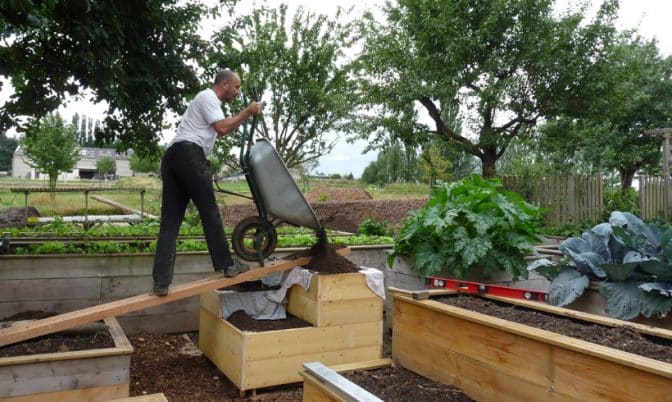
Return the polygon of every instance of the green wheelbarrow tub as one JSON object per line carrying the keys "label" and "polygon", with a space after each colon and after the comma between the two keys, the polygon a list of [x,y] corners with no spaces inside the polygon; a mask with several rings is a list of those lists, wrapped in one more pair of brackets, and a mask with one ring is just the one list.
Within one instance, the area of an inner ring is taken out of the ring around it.
{"label": "green wheelbarrow tub", "polygon": [[250,148],[248,162],[250,169],[258,188],[260,200],[269,214],[286,222],[293,225],[310,228],[319,231],[321,226],[314,211],[291,176],[285,164],[271,143],[266,139],[260,139]]}

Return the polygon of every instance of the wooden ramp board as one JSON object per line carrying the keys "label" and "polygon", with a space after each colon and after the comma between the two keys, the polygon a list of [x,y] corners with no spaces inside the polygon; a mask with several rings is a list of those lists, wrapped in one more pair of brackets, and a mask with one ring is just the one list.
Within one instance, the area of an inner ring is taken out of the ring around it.
{"label": "wooden ramp board", "polygon": [[[208,278],[172,287],[167,295],[162,297],[146,294],[118,300],[66,313],[20,325],[14,326],[0,330],[0,347],[48,334],[57,332],[92,322],[160,305],[189,297],[213,290],[228,287],[245,282],[259,279],[273,273],[284,271],[300,266],[308,264],[313,257],[302,257],[295,259],[281,259],[263,267],[257,267],[231,278],[222,277]],[[337,250],[338,254],[345,256],[350,254],[350,247]]]}

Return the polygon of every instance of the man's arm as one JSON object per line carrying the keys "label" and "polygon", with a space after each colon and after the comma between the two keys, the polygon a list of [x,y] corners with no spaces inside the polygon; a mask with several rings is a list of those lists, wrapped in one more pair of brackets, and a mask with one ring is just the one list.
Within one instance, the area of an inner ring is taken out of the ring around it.
{"label": "man's arm", "polygon": [[260,113],[264,106],[263,102],[253,102],[235,116],[219,120],[211,124],[217,133],[217,137],[222,137],[234,131],[246,120],[251,116]]}

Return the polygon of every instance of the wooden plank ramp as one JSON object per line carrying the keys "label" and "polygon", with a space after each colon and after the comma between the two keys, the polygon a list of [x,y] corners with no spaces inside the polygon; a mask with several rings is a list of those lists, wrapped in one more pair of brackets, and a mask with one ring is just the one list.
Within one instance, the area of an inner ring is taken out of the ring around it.
{"label": "wooden plank ramp", "polygon": [[[313,257],[302,257],[294,259],[281,259],[262,267],[253,267],[248,271],[231,278],[222,277],[208,278],[172,287],[167,295],[160,297],[149,294],[144,294],[114,301],[78,310],[31,322],[23,325],[19,325],[0,330],[0,347],[19,342],[40,336],[57,332],[92,322],[152,307],[182,299],[217,289],[228,287],[245,282],[259,279],[268,275],[308,264]],[[337,250],[338,254],[345,256],[350,254],[351,249],[347,247]]]}

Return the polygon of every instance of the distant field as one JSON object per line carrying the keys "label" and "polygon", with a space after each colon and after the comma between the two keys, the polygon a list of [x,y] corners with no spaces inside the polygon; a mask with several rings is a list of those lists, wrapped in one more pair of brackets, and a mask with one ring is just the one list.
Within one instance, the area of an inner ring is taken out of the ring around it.
{"label": "distant field", "polygon": [[[62,182],[58,182],[58,187],[93,186],[114,186],[121,190],[88,193],[113,200],[134,209],[141,209],[141,197],[139,191],[122,191],[127,188],[145,188],[144,206],[145,210],[157,216],[160,212],[160,203],[161,183],[159,179],[148,177],[130,177],[114,181],[103,182],[86,180]],[[342,179],[311,179],[306,189],[302,183],[298,186],[303,192],[317,186],[323,186],[339,188],[355,187],[364,188],[375,200],[403,199],[425,197],[429,195],[429,187],[425,184],[412,184],[406,183],[392,184],[381,188],[365,185],[357,181]],[[35,207],[43,216],[61,216],[84,215],[85,201],[84,192],[74,192],[72,193],[55,193],[53,200],[49,193],[29,193],[28,198],[28,205]],[[8,178],[0,178],[0,208],[15,207],[23,207],[25,203],[25,196],[23,192],[12,192],[10,188],[15,187],[47,186],[46,181]],[[89,199],[88,204],[88,214],[116,214],[121,213],[115,208],[94,200]],[[249,188],[246,181],[219,183],[222,189],[250,196]],[[224,204],[232,204],[249,203],[249,200],[239,196],[216,193],[218,202]]]}

